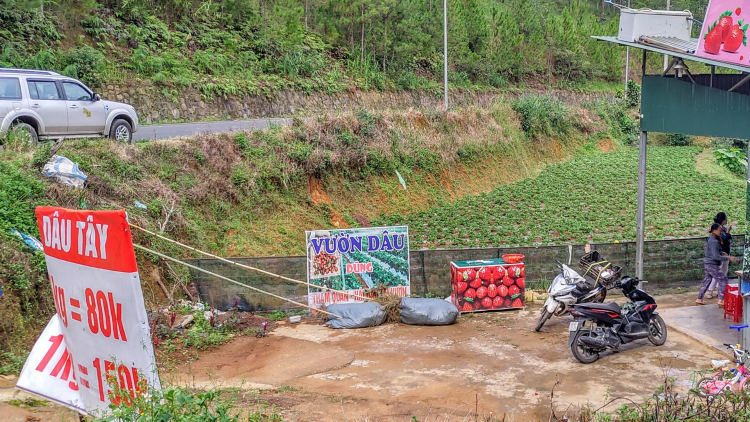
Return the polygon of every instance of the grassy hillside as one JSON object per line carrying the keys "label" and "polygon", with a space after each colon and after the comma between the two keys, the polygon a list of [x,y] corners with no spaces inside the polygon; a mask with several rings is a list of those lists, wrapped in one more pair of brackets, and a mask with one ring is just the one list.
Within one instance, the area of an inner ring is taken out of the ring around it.
{"label": "grassy hillside", "polygon": [[[402,217],[390,216],[376,222],[385,225],[409,225],[414,244],[424,247],[478,247],[526,245],[543,245],[591,242],[633,241],[636,235],[637,178],[638,154],[637,148],[625,148],[605,155],[599,154],[584,155],[573,160],[548,167],[537,178],[524,180],[483,194]],[[696,168],[696,155],[703,150],[699,147],[651,147],[648,152],[647,176],[646,239],[659,239],[674,237],[705,236],[713,216],[719,211],[726,211],[740,234],[744,232],[744,182],[740,176],[702,175]]]}
{"label": "grassy hillside", "polygon": [[[263,0],[111,0],[59,1],[0,0],[0,66],[54,69],[80,78],[95,87],[140,78],[149,79],[167,91],[185,86],[196,86],[206,95],[272,94],[282,88],[304,91],[338,92],[348,89],[423,89],[439,91],[442,86],[442,6],[440,2],[415,0],[400,1],[286,0],[271,2]],[[623,69],[622,51],[613,46],[590,39],[589,34],[614,34],[618,28],[614,13],[597,2],[573,1],[561,5],[551,0],[460,0],[449,1],[450,81],[455,88],[500,88],[521,83],[538,83],[564,87],[599,81],[619,81]]]}

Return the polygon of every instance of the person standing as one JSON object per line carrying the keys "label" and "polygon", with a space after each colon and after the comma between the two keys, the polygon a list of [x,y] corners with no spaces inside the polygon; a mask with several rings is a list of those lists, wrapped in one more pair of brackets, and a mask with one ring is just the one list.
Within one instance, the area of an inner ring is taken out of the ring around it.
{"label": "person standing", "polygon": [[722,263],[726,261],[736,262],[737,258],[730,256],[722,251],[722,240],[721,236],[722,230],[722,226],[718,223],[713,223],[709,229],[710,234],[707,241],[705,249],[704,266],[705,273],[701,288],[695,303],[698,305],[704,305],[703,298],[713,278],[717,280],[718,294],[718,306],[723,308],[724,302],[724,296],[727,279],[726,273],[722,271]]}
{"label": "person standing", "polygon": [[[726,213],[720,211],[714,218],[714,223],[719,223],[722,227],[722,232],[721,236],[722,244],[722,251],[728,255],[730,254],[731,250],[732,237],[731,233],[732,226],[727,227],[728,219]],[[711,299],[716,286],[716,279],[712,279],[707,291],[706,298]],[[728,275],[728,266],[729,260],[722,262],[721,268],[726,275]]]}

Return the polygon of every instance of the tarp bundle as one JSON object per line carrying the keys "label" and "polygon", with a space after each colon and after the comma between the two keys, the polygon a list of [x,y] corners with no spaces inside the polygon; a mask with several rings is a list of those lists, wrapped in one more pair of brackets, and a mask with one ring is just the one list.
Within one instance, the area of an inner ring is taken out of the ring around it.
{"label": "tarp bundle", "polygon": [[456,321],[459,311],[457,307],[451,303],[441,299],[421,298],[403,298],[401,302],[400,319],[402,323],[412,325],[428,325],[433,326],[453,324]]}
{"label": "tarp bundle", "polygon": [[[455,323],[459,312],[455,305],[442,299],[414,298],[402,298],[400,306],[400,321],[405,324],[414,325],[427,325],[431,326],[448,325]],[[383,324],[386,319],[386,312],[383,306],[373,302],[359,303],[335,304],[328,306],[327,311],[341,316],[343,318],[332,318],[325,325],[331,328],[362,328],[375,326]]]}
{"label": "tarp bundle", "polygon": [[85,182],[88,177],[78,168],[78,164],[73,162],[64,156],[53,155],[53,157],[47,162],[43,168],[42,173],[44,176],[54,178],[63,184],[77,188],[83,188]]}
{"label": "tarp bundle", "polygon": [[380,325],[385,321],[386,315],[385,308],[377,303],[371,302],[363,303],[333,304],[327,307],[328,312],[341,316],[343,318],[333,318],[326,323],[326,326],[337,329],[344,328],[362,328]]}

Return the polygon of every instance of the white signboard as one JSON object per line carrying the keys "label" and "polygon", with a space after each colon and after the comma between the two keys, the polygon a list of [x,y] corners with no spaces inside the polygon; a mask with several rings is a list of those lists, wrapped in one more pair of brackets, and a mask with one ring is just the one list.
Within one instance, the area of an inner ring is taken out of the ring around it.
{"label": "white signboard", "polygon": [[[66,395],[55,395],[58,389],[48,393],[45,382],[33,381],[31,366],[28,361],[19,383],[21,388],[76,407],[83,407],[88,413],[107,409],[110,402],[130,399],[113,394],[108,379],[115,382],[132,396],[143,391],[146,384],[160,388],[143,297],[133,249],[130,229],[124,211],[78,211],[49,207],[39,207],[36,211],[60,328],[71,362],[69,376],[76,385],[80,399],[80,403],[71,403]],[[43,350],[52,341],[43,335],[34,347]],[[54,367],[47,377],[59,376]],[[54,319],[48,328],[54,325]]]}

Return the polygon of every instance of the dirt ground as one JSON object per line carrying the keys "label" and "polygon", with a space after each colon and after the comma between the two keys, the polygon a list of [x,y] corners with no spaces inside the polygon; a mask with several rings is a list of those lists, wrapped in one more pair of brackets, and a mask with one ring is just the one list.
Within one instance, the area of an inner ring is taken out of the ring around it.
{"label": "dirt ground", "polygon": [[[240,388],[249,404],[264,402],[277,407],[285,421],[412,421],[466,421],[493,417],[508,421],[548,421],[552,407],[559,416],[567,409],[588,404],[598,408],[610,398],[623,397],[637,401],[652,394],[663,383],[666,376],[675,377],[677,388],[687,391],[693,371],[706,368],[710,359],[720,357],[717,351],[672,329],[664,347],[654,347],[645,339],[602,355],[599,361],[585,366],[574,360],[567,346],[569,318],[552,318],[539,334],[532,331],[541,305],[537,302],[525,310],[464,314],[454,326],[426,327],[390,324],[360,330],[335,330],[313,324],[290,325],[283,323],[265,338],[241,337],[203,354],[193,362],[179,364],[161,372],[162,381],[198,387]],[[44,422],[68,421],[63,416],[68,413],[58,408],[33,408],[32,412],[5,404],[0,406],[0,415],[12,408],[14,420],[25,421],[28,415]],[[656,296],[660,308],[688,305],[695,299],[692,293]],[[554,386],[553,406],[549,396]],[[621,402],[608,408],[613,411]]]}
{"label": "dirt ground", "polygon": [[[552,318],[540,333],[532,332],[541,304],[533,304],[525,310],[461,315],[457,324],[444,327],[425,327],[390,324],[359,330],[332,330],[319,325],[305,324],[294,326],[282,325],[265,338],[239,338],[162,377],[172,382],[203,387],[236,387],[261,390],[259,398],[280,408],[285,419],[296,421],[330,421],[411,420],[413,415],[420,421],[443,420],[473,420],[475,415],[516,421],[549,420],[550,394],[555,384],[554,407],[558,413],[569,407],[590,403],[598,408],[609,398],[621,396],[638,401],[654,392],[667,376],[676,378],[677,387],[686,392],[692,372],[706,367],[709,359],[719,357],[716,351],[675,331],[670,331],[667,344],[655,348],[645,339],[605,354],[595,364],[583,365],[574,360],[567,346],[567,318]],[[657,296],[661,308],[686,305],[694,300],[694,293]]]}

